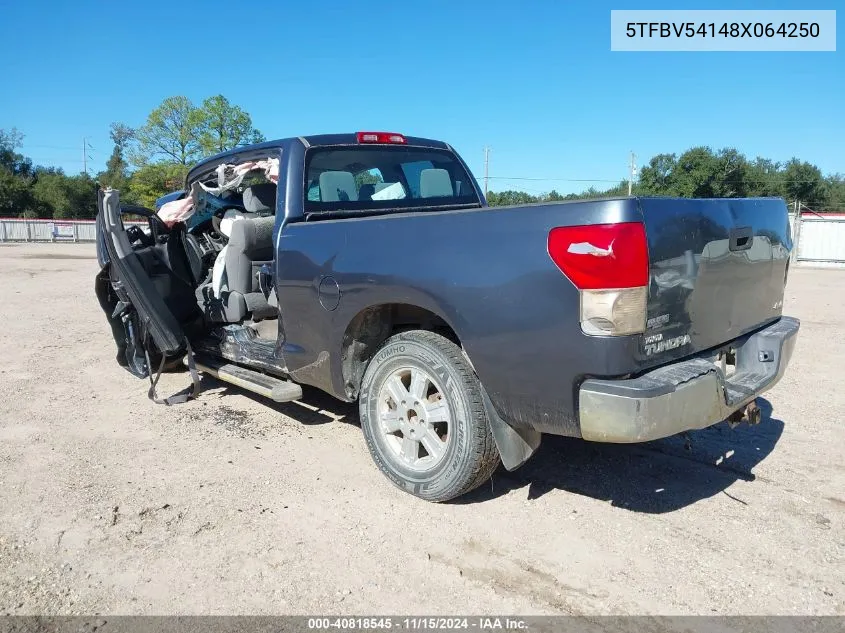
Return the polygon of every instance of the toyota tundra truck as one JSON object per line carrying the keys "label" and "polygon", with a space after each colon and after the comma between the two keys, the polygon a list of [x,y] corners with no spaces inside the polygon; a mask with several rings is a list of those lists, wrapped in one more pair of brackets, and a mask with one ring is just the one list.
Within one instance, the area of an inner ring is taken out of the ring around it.
{"label": "toyota tundra truck", "polygon": [[[150,382],[149,396],[169,405],[197,394],[200,372],[282,403],[303,398],[302,385],[314,386],[345,402],[357,402],[364,439],[378,468],[399,488],[429,501],[445,501],[464,494],[486,481],[501,462],[510,471],[525,463],[538,448],[543,433],[571,436],[594,442],[646,442],[725,421],[761,421],[755,399],[781,379],[793,353],[800,322],[781,313],[792,245],[786,205],[781,198],[701,199],[626,197],[489,208],[468,166],[448,143],[394,133],[363,132],[290,138],[235,149],[204,160],[189,171],[182,190],[167,197],[159,210],[121,204],[116,189],[99,191],[97,295],[115,338],[118,364]],[[188,365],[195,391],[169,398],[158,397],[156,381],[164,368]],[[146,217],[146,228],[122,222],[125,214]]]}

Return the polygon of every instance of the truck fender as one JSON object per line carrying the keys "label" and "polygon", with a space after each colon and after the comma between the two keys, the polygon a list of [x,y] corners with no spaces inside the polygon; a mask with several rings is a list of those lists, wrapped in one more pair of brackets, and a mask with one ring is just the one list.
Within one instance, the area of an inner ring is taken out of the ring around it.
{"label": "truck fender", "polygon": [[533,429],[523,428],[515,428],[502,419],[496,411],[486,390],[482,383],[481,388],[482,397],[491,431],[503,464],[508,471],[514,471],[525,463],[537,450],[541,442],[541,433]]}

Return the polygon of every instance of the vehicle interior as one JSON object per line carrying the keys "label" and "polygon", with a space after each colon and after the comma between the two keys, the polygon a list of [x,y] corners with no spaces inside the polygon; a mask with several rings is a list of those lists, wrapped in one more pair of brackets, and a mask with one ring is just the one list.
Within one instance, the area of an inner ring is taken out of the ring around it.
{"label": "vehicle interior", "polygon": [[[170,195],[158,210],[134,210],[148,216],[149,229],[131,225],[125,233],[158,297],[166,305],[175,322],[172,331],[185,330],[191,340],[201,340],[214,348],[206,351],[232,359],[231,349],[242,350],[245,363],[263,357],[270,359],[279,334],[279,314],[274,279],[274,254],[273,233],[277,210],[279,157],[252,157],[248,160],[217,165],[189,184],[188,192]],[[367,212],[446,205],[451,206],[478,205],[478,198],[464,169],[450,153],[436,150],[400,147],[359,147],[321,148],[306,157],[305,215],[336,211]]]}
{"label": "vehicle interior", "polygon": [[[205,333],[234,324],[253,328],[255,336],[276,343],[278,313],[273,285],[273,233],[278,185],[265,160],[237,165],[223,165],[191,184],[191,190],[180,198],[164,205],[157,211],[122,204],[121,212],[145,216],[149,226],[127,225],[126,234],[130,247],[160,299],[178,324],[196,334]],[[168,205],[180,205],[189,211],[175,222],[168,214]]]}
{"label": "vehicle interior", "polygon": [[217,208],[209,220],[191,231],[200,247],[201,253],[195,296],[199,307],[210,323],[237,323],[249,318],[258,321],[277,317],[277,308],[272,290],[273,230],[275,218],[277,184],[253,178],[223,197],[203,191],[199,196],[198,206],[213,205]]}
{"label": "vehicle interior", "polygon": [[[138,376],[150,376],[150,398],[169,405],[189,396],[183,394],[160,400],[156,395],[156,384],[165,366],[186,359],[197,394],[199,387],[197,369],[284,403],[301,398],[302,388],[291,380],[277,345],[283,339],[274,276],[274,231],[277,213],[279,157],[250,154],[248,159],[210,166],[187,185],[189,190],[165,195],[155,210],[120,205],[119,192],[108,190],[99,192],[101,227],[113,263],[100,273],[98,295],[111,324],[118,349],[118,361]],[[325,213],[385,213],[403,210],[476,207],[481,204],[467,172],[449,151],[404,147],[325,147],[306,153],[304,202],[305,222]],[[123,223],[119,216],[129,213],[147,217],[148,228]]]}

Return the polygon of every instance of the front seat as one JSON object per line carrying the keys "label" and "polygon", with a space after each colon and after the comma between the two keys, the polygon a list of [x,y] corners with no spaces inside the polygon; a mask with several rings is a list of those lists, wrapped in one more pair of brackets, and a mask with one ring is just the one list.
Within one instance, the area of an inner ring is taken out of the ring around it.
{"label": "front seat", "polygon": [[345,171],[325,171],[320,174],[319,179],[319,185],[321,196],[321,200],[325,202],[356,201],[359,199],[354,177],[351,172]]}
{"label": "front seat", "polygon": [[422,198],[439,197],[449,197],[454,195],[451,178],[448,171],[444,169],[429,168],[421,170],[420,175],[420,194]]}
{"label": "front seat", "polygon": [[224,304],[218,319],[236,323],[251,315],[256,320],[277,316],[276,308],[268,304],[267,299],[259,286],[258,275],[262,265],[271,263],[273,259],[273,230],[275,222],[276,193],[277,185],[272,182],[248,187],[244,190],[243,203],[246,212],[243,217],[233,218],[229,230],[229,241],[223,252],[218,256],[223,258],[223,282],[217,293]]}
{"label": "front seat", "polygon": [[358,194],[359,200],[365,201],[372,200],[372,196],[375,192],[375,184],[363,184],[360,188]]}

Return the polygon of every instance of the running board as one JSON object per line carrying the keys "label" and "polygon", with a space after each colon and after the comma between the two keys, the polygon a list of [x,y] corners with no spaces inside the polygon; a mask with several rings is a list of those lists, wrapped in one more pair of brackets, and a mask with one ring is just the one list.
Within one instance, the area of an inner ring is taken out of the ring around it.
{"label": "running board", "polygon": [[234,364],[222,362],[206,358],[197,358],[195,363],[198,370],[208,374],[220,380],[240,387],[270,399],[277,402],[288,402],[301,399],[303,395],[301,386],[293,382],[283,380]]}

